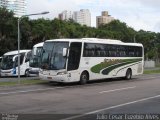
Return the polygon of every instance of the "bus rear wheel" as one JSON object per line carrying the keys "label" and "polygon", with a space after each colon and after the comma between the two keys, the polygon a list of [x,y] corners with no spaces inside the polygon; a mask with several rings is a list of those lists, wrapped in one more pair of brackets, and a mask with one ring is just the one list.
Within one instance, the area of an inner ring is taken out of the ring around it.
{"label": "bus rear wheel", "polygon": [[126,80],[130,80],[132,77],[132,73],[131,69],[127,69],[125,78]]}
{"label": "bus rear wheel", "polygon": [[86,84],[89,79],[89,76],[87,72],[82,72],[81,76],[80,77],[80,84],[82,85]]}

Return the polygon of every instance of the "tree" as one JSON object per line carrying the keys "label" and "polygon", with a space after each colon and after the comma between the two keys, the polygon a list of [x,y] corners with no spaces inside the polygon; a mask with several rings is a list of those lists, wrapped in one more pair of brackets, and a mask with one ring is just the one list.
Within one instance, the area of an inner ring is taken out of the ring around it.
{"label": "tree", "polygon": [[[127,26],[126,23],[120,22],[119,20],[115,20],[111,22],[112,23],[102,25],[98,28],[101,30],[103,30],[102,32],[106,31],[105,32],[107,33],[108,31],[108,38],[114,39],[118,39],[123,41],[126,42],[133,42],[133,39],[135,31],[133,28]],[[104,36],[105,38],[105,33]]]}
{"label": "tree", "polygon": [[15,39],[16,37],[16,32],[17,30],[16,25],[17,25],[16,20],[18,19],[13,16],[14,15],[12,11],[9,11],[5,8],[0,7],[0,19],[1,17],[0,22],[0,55],[1,55],[6,52],[10,50],[14,50],[15,49],[16,41],[15,43],[16,39]]}
{"label": "tree", "polygon": [[[20,26],[21,40],[21,44],[20,48],[23,49],[30,49],[32,48],[34,44],[44,41],[48,39],[65,38],[82,38],[87,37],[94,38],[115,39],[117,39],[126,42],[134,42],[135,39],[137,43],[141,43],[144,45],[145,57],[147,59],[154,59],[159,62],[160,54],[160,33],[158,33],[147,31],[142,30],[138,31],[136,31],[125,23],[118,20],[112,21],[111,23],[102,25],[98,28],[90,27],[84,26],[86,25],[81,25],[73,21],[74,20],[64,21],[56,19],[53,20],[41,18],[41,19],[32,20],[26,17],[21,19]],[[13,12],[9,11],[5,8],[0,8],[0,56],[4,54],[6,52],[17,49],[17,18],[13,16]]]}

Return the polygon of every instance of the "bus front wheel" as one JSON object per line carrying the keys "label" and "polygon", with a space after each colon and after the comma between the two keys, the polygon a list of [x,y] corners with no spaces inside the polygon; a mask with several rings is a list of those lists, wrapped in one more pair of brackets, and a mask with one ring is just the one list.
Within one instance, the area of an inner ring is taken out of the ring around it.
{"label": "bus front wheel", "polygon": [[87,72],[82,72],[81,76],[80,77],[80,84],[82,85],[86,84],[89,79],[89,76]]}
{"label": "bus front wheel", "polygon": [[25,72],[25,76],[28,77],[29,77],[30,73],[29,75],[29,71],[28,68]]}
{"label": "bus front wheel", "polygon": [[125,78],[126,80],[130,80],[132,77],[132,70],[131,69],[127,69]]}

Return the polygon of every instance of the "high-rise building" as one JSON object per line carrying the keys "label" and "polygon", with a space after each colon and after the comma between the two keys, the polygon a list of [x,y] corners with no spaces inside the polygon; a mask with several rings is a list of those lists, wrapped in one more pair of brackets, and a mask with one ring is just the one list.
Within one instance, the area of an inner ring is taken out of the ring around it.
{"label": "high-rise building", "polygon": [[102,15],[101,16],[97,16],[96,19],[96,27],[98,27],[103,24],[107,24],[113,21],[114,20],[116,20],[108,14],[108,11],[102,11]]}
{"label": "high-rise building", "polygon": [[20,17],[26,14],[27,7],[26,0],[0,0],[0,7],[5,7],[9,10],[13,11],[16,17]]}
{"label": "high-rise building", "polygon": [[59,14],[58,17],[60,20],[67,20],[72,19],[76,22],[82,25],[91,26],[91,14],[89,10],[87,9],[81,9],[80,11],[76,11],[72,13],[73,12],[69,11],[66,10]]}
{"label": "high-rise building", "polygon": [[7,7],[8,0],[0,0],[0,7]]}
{"label": "high-rise building", "polygon": [[65,10],[64,12],[63,10],[63,12],[59,14],[58,18],[61,20],[69,20],[73,18],[72,16],[72,12],[70,11]]}
{"label": "high-rise building", "polygon": [[77,11],[73,13],[73,20],[78,23],[82,25],[91,26],[91,14],[89,10],[87,9],[82,9],[79,11]]}

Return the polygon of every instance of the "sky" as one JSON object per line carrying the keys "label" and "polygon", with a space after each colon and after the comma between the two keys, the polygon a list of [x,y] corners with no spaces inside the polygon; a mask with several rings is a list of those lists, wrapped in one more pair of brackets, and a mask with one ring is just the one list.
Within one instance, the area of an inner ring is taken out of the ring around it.
{"label": "sky", "polygon": [[[65,10],[75,11],[79,11],[81,9],[89,9],[91,13],[91,26],[95,27],[96,25],[96,16],[100,16],[102,11],[108,11],[110,15],[116,19],[118,19],[123,22],[125,22],[128,26],[133,28],[138,31],[138,30],[142,29],[147,31],[160,32],[160,0],[27,0],[27,14],[36,13],[45,11],[49,11],[50,13],[46,15],[43,16],[45,18],[53,19],[58,16],[58,14]],[[32,16],[33,19],[37,18],[41,18],[43,17],[41,16]]]}

